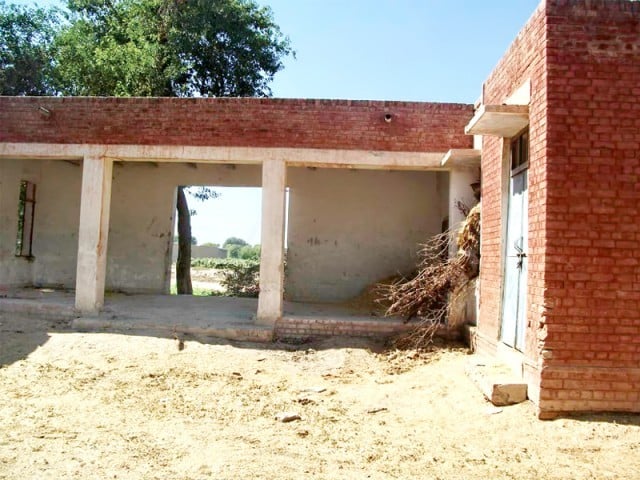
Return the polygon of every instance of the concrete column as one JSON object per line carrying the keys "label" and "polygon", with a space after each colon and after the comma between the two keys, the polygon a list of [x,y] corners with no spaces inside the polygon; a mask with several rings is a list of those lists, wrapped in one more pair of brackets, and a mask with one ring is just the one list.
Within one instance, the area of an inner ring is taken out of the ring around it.
{"label": "concrete column", "polygon": [[[460,211],[457,207],[457,202],[461,202],[470,208],[478,204],[470,185],[479,181],[479,173],[477,168],[459,168],[453,169],[449,172],[449,229],[457,231],[465,219],[464,215]],[[454,254],[456,250],[455,244],[453,244],[449,253]]]}
{"label": "concrete column", "polygon": [[285,207],[286,185],[286,162],[281,160],[263,162],[262,169],[262,212],[260,286],[257,319],[259,324],[273,325],[277,319],[281,318],[283,305],[284,261]]}
{"label": "concrete column", "polygon": [[106,260],[109,223],[113,160],[100,157],[86,156],[83,161],[80,218],[78,244],[76,291],[75,303],[76,309],[84,313],[96,313],[103,307],[106,270]]}

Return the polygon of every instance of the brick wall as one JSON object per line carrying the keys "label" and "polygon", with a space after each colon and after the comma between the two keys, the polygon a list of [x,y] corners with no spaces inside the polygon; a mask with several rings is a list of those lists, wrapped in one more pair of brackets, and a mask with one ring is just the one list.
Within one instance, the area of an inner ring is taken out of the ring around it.
{"label": "brick wall", "polygon": [[546,209],[545,320],[544,338],[545,360],[542,372],[540,408],[542,415],[550,416],[559,411],[640,410],[640,2],[601,0],[549,0],[547,28],[548,50],[547,154],[545,162],[547,201]]}
{"label": "brick wall", "polygon": [[[286,147],[377,150],[418,152],[425,151],[445,152],[450,148],[471,148],[472,140],[463,134],[463,128],[472,115],[472,105],[435,103],[235,98],[225,99],[125,98],[102,98],[0,97],[0,142],[14,142],[212,146]],[[48,117],[39,112],[40,105],[52,112]],[[394,115],[390,123],[383,121],[386,112]]]}
{"label": "brick wall", "polygon": [[[350,318],[344,315],[336,315],[326,314],[321,318],[286,316],[277,321],[274,330],[274,335],[277,339],[286,340],[303,340],[315,338],[340,336],[377,338],[381,339],[390,338],[409,332],[415,328],[415,323],[405,323],[403,319],[393,318],[388,318],[380,320],[363,317],[357,318]],[[458,328],[453,329],[443,326],[435,330],[435,336],[450,341],[460,341],[461,333]]]}
{"label": "brick wall", "polygon": [[[484,104],[501,103],[526,79],[531,78],[532,94],[530,109],[529,227],[528,326],[525,349],[525,374],[542,418],[575,411],[640,411],[640,167],[640,3],[622,0],[546,0],[536,11],[484,85]],[[507,166],[502,163],[502,140],[485,136],[483,146],[483,203],[480,330],[479,347],[485,350],[495,349],[499,337],[502,275],[502,237],[506,213],[502,199]]]}
{"label": "brick wall", "polygon": [[[531,81],[530,125],[529,212],[528,295],[527,300],[529,326],[526,334],[525,357],[525,376],[528,380],[530,393],[535,399],[538,386],[537,362],[538,356],[537,333],[543,299],[544,237],[544,164],[546,139],[545,116],[547,88],[545,61],[546,17],[543,3],[533,14],[496,67],[483,86],[483,103],[488,104],[501,104],[527,80]],[[502,199],[508,188],[504,183],[508,177],[510,167],[503,162],[503,139],[486,135],[483,139],[482,172],[482,198],[480,310],[477,340],[479,351],[494,352],[500,335],[502,282],[504,276],[502,239],[507,213]]]}

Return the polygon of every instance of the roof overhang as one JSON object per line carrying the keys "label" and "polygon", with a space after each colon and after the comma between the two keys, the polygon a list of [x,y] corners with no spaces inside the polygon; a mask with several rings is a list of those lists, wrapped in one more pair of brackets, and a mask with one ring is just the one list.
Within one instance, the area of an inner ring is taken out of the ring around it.
{"label": "roof overhang", "polygon": [[480,167],[481,157],[481,150],[477,149],[450,149],[444,156],[441,161],[441,167],[452,169],[461,168],[469,168]]}
{"label": "roof overhang", "polygon": [[469,135],[485,135],[503,137],[513,137],[522,130],[529,124],[529,105],[481,105],[477,110],[474,116],[465,128],[465,133]]}

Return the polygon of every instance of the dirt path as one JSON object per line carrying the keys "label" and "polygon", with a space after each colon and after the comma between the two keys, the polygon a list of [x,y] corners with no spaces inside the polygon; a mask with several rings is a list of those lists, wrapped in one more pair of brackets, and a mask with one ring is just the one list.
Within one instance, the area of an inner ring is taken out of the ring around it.
{"label": "dirt path", "polygon": [[[500,479],[632,479],[640,476],[640,419],[636,416],[603,416],[577,420],[538,421],[529,403],[506,408],[496,415],[463,374],[467,356],[463,350],[449,349],[417,357],[407,353],[375,354],[359,341],[348,346],[332,340],[295,350],[290,346],[187,342],[180,352],[177,340],[131,335],[71,333],[50,322],[0,316],[0,479],[116,478],[121,479],[290,479],[307,478],[330,479]],[[302,419],[285,424],[274,420],[277,414],[287,411],[297,413]]]}

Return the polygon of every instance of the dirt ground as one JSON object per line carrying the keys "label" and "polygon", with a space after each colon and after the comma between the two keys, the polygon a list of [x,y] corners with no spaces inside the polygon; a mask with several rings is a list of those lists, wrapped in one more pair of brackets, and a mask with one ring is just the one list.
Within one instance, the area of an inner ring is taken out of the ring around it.
{"label": "dirt ground", "polygon": [[[205,294],[210,295],[212,292],[223,293],[227,290],[221,283],[224,277],[223,271],[216,269],[191,267],[191,273],[192,285],[194,292],[203,295]],[[171,287],[172,291],[176,290],[176,266],[174,262],[171,269]]]}
{"label": "dirt ground", "polygon": [[[429,354],[379,351],[378,345],[334,340],[301,346],[246,344],[186,339],[182,351],[177,340],[151,336],[72,332],[60,323],[0,315],[0,479],[234,479],[243,478],[266,479],[394,479],[636,479],[640,477],[640,418],[631,415],[595,416],[542,422],[536,419],[533,405],[526,403],[497,410],[487,403],[463,373],[468,356],[463,348],[443,347]],[[285,423],[275,419],[282,411],[297,414],[301,419]]]}

